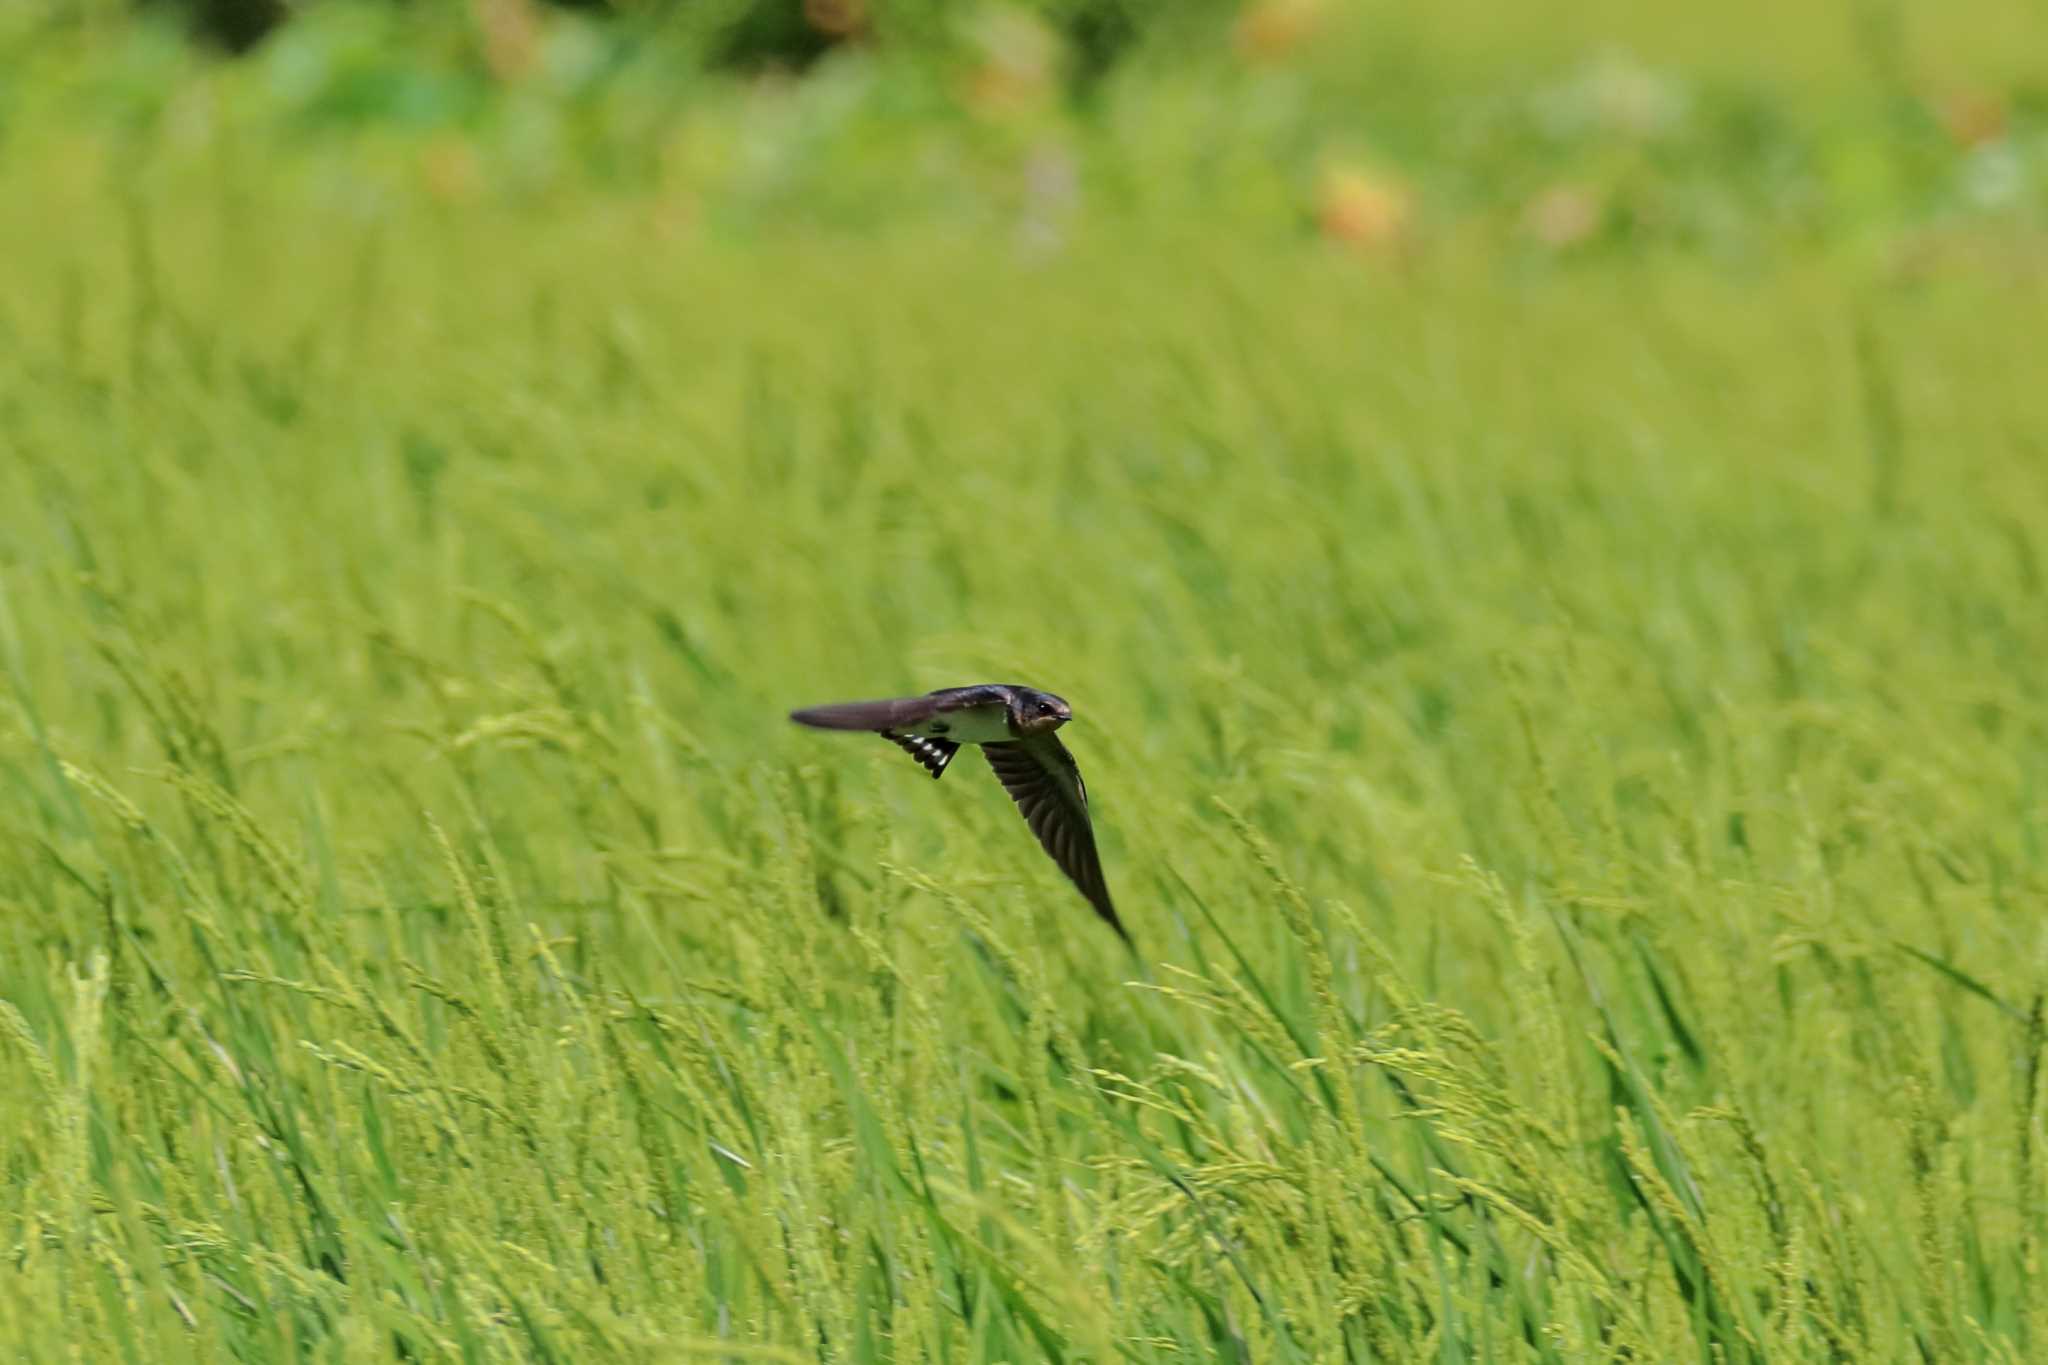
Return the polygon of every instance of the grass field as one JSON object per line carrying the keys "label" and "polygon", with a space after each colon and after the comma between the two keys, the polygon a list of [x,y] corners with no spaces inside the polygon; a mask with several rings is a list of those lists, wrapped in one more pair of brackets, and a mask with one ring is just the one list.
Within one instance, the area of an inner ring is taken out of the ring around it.
{"label": "grass field", "polygon": [[[0,175],[0,1339],[19,1360],[2031,1361],[2048,1352],[2041,1082],[2048,972],[2048,389],[2040,384],[2041,238],[2025,214],[1947,225],[1930,255],[1901,218],[1539,252],[1419,171],[1425,205],[1399,247],[1353,250],[1310,231],[1314,155],[1274,171],[1240,147],[1212,222],[1199,178],[1102,192],[1123,159],[1172,151],[1200,82],[1135,86],[1117,133],[1075,132],[1084,206],[1050,244],[1018,231],[996,172],[985,217],[936,191],[1022,156],[1016,128],[967,135],[959,172],[913,182],[888,222],[844,221],[928,146],[777,177],[749,137],[822,138],[740,93],[712,96],[680,156],[720,184],[493,189],[503,163],[427,135],[262,133],[242,79],[134,134],[76,115],[75,91],[134,81],[143,46],[20,85]],[[1093,919],[972,755],[936,786],[885,743],[796,731],[790,705],[997,678],[1061,692],[1135,959]]]}

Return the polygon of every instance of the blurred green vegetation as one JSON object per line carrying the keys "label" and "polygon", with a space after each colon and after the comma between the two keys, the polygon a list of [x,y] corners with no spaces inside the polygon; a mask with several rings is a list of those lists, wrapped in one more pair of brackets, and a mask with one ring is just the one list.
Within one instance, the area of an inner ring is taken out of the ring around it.
{"label": "blurred green vegetation", "polygon": [[[888,7],[805,63],[740,60],[729,9],[566,9],[310,4],[240,57],[195,44],[174,11],[83,5],[0,11],[0,1232],[0,1344],[24,1360],[2036,1360],[2048,1342],[2041,1076],[2048,991],[2048,660],[2040,18],[2025,6],[1197,7],[1090,65],[1065,9]],[[1064,694],[1135,961],[1093,920],[971,755],[936,785],[885,743],[795,731],[789,705],[995,678]]]}
{"label": "blurred green vegetation", "polygon": [[[357,201],[663,195],[704,232],[1002,227],[1052,199],[1060,236],[1144,220],[1183,222],[1191,232],[1279,238],[1315,228],[1425,250],[1450,240],[1541,255],[1678,248],[1742,263],[1776,251],[1841,250],[1911,267],[1934,252],[2033,254],[2048,210],[2048,90],[2037,11],[2015,0],[1934,9],[1869,3],[1787,6],[1364,6],[1317,0],[1262,0],[1243,9],[1109,6],[1132,35],[1112,66],[1091,60],[1073,30],[1092,5],[857,6],[808,63],[726,58],[749,23],[816,24],[818,7],[713,5],[566,11],[524,0],[477,0],[467,5],[310,4],[243,58],[211,58],[171,22],[139,23],[86,6],[0,17],[0,132],[17,182],[57,175],[44,161],[115,156],[119,175],[232,173],[235,156],[360,181]],[[1344,210],[1348,182],[1369,183],[1362,228]]]}

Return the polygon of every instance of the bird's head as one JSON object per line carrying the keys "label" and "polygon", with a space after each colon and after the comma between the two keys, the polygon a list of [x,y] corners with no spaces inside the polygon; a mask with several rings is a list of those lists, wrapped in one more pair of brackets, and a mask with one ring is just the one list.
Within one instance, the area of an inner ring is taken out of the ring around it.
{"label": "bird's head", "polygon": [[1049,734],[1073,718],[1071,708],[1065,700],[1051,693],[1027,688],[1015,688],[1011,704],[1011,721],[1013,730],[1020,735]]}

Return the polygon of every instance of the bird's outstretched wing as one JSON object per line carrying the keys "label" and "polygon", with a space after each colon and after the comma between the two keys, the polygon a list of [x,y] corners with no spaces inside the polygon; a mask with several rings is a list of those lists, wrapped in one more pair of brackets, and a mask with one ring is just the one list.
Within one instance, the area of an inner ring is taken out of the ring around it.
{"label": "bird's outstretched wing", "polygon": [[939,709],[935,695],[820,705],[791,711],[790,720],[814,728],[854,731],[881,731],[914,727],[930,719]]}
{"label": "bird's outstretched wing", "polygon": [[993,770],[1043,847],[1107,923],[1129,944],[1130,938],[1114,909],[1099,861],[1080,772],[1070,753],[1054,734],[1048,733],[1022,740],[981,745]]}

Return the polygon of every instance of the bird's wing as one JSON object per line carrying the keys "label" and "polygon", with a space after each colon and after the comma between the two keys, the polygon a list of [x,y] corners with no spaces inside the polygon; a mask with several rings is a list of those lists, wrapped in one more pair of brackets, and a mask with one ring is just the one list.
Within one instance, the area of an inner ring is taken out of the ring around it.
{"label": "bird's wing", "polygon": [[940,778],[960,747],[958,743],[946,739],[904,734],[891,730],[881,731],[884,737],[903,749],[924,766],[935,780]]}
{"label": "bird's wing", "polygon": [[1105,881],[1094,840],[1085,790],[1077,764],[1057,736],[1049,733],[1018,741],[987,743],[981,746],[993,770],[1043,847],[1109,925],[1129,944],[1130,938],[1115,911]]}
{"label": "bird's wing", "polygon": [[925,696],[828,704],[794,710],[789,715],[793,721],[810,727],[835,730],[878,731],[916,726],[931,718],[938,710],[934,696]]}

